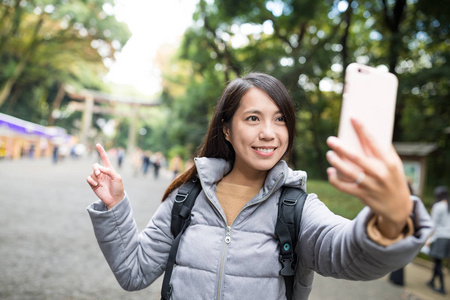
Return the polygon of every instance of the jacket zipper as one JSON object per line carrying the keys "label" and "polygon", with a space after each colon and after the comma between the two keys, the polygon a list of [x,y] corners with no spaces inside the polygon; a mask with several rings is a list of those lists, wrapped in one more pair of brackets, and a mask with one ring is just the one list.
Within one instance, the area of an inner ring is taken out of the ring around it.
{"label": "jacket zipper", "polygon": [[224,217],[220,212],[220,211],[212,201],[210,195],[204,190],[205,195],[211,205],[218,215],[219,215],[226,226],[225,243],[223,244],[222,251],[221,260],[220,264],[219,277],[217,289],[217,295],[216,300],[220,300],[220,296],[221,282],[223,274],[223,268],[226,249],[227,244],[231,241],[230,234],[231,227],[226,225],[226,221]]}
{"label": "jacket zipper", "polygon": [[225,257],[227,250],[227,246],[231,241],[230,233],[231,229],[231,226],[227,226],[226,229],[225,242],[222,249],[222,253],[220,266],[218,282],[217,293],[217,297],[215,297],[219,300],[221,298],[220,295],[223,274]]}
{"label": "jacket zipper", "polygon": [[[218,282],[217,295],[216,299],[219,300],[221,299],[220,294],[221,296],[221,288],[224,266],[224,261],[227,248],[227,246],[231,241],[231,227],[233,226],[234,222],[242,211],[247,208],[262,202],[269,198],[272,194],[275,188],[278,184],[281,179],[284,175],[284,173],[281,173],[281,174],[271,190],[267,195],[267,196],[256,202],[249,205],[245,205],[240,211],[233,222],[229,227],[227,224],[224,242],[222,250],[222,253],[220,266]],[[211,201],[208,196],[207,197],[216,210],[218,210],[215,206]],[[226,223],[226,220],[222,218],[225,223]]]}

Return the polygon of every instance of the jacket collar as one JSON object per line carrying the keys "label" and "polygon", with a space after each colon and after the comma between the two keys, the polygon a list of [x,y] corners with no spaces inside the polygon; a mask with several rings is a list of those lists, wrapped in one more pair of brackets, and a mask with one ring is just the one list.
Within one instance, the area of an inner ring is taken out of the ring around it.
{"label": "jacket collar", "polygon": [[[303,171],[294,171],[290,169],[285,161],[281,160],[269,171],[264,184],[259,194],[254,199],[264,198],[284,185],[285,186],[301,188],[306,192],[306,184],[307,174]],[[230,163],[223,159],[200,157],[195,159],[195,162],[199,178],[203,186],[204,190],[211,190],[212,187],[215,191],[215,185],[230,171],[231,167]]]}

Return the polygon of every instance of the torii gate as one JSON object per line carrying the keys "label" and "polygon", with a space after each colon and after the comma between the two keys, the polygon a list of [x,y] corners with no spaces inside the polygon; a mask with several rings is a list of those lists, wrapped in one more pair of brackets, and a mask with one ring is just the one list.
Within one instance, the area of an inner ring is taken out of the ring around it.
{"label": "torii gate", "polygon": [[[75,92],[72,88],[66,86],[66,92],[69,97],[74,100],[84,101],[84,103],[73,101],[69,102],[69,108],[78,111],[83,111],[82,121],[80,135],[80,143],[87,144],[88,140],[88,136],[91,126],[93,113],[108,114],[119,116],[123,116],[131,118],[128,134],[128,140],[127,149],[129,152],[133,151],[136,145],[137,124],[139,115],[139,107],[152,107],[159,106],[160,102],[148,102],[148,99],[133,97],[122,97],[91,90],[83,90]],[[120,111],[112,107],[106,107],[96,106],[95,103],[107,103],[113,106],[117,104],[124,104],[132,106],[132,112],[126,112]]]}

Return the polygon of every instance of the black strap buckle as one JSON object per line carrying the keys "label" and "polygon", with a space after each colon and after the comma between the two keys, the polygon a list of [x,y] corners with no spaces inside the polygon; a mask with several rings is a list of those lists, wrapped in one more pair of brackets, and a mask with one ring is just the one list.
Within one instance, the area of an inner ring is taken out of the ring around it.
{"label": "black strap buckle", "polygon": [[295,206],[297,202],[297,198],[290,198],[286,196],[283,200],[283,204],[286,205],[291,206]]}
{"label": "black strap buckle", "polygon": [[183,193],[179,190],[176,196],[174,201],[177,203],[182,203],[186,200],[189,195],[189,192]]}
{"label": "black strap buckle", "polygon": [[288,255],[284,255],[285,257],[282,255],[279,256],[279,259],[282,265],[282,269],[280,271],[280,275],[285,276],[293,276],[295,273],[295,271],[293,267],[294,261],[295,261],[293,253],[292,253]]}

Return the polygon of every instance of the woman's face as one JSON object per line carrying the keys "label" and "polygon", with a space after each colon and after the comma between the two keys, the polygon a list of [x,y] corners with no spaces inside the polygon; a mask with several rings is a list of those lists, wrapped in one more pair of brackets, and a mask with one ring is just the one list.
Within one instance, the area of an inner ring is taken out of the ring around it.
{"label": "woman's face", "polygon": [[283,156],[287,150],[289,138],[288,130],[284,120],[284,116],[273,100],[264,92],[257,88],[251,88],[241,99],[240,104],[233,117],[231,122],[231,126],[225,126],[224,131],[225,137],[233,146],[235,153],[234,169],[238,169],[250,175],[253,172],[266,172],[272,168]]}

